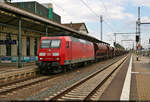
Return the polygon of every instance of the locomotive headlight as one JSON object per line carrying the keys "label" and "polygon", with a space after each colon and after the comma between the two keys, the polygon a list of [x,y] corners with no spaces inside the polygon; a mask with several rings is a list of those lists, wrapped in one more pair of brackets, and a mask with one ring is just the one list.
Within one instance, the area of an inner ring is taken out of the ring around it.
{"label": "locomotive headlight", "polygon": [[56,58],[56,60],[60,60],[60,58]]}
{"label": "locomotive headlight", "polygon": [[43,60],[43,58],[40,58],[40,60]]}
{"label": "locomotive headlight", "polygon": [[47,54],[45,53],[40,53],[39,56],[45,56]]}
{"label": "locomotive headlight", "polygon": [[52,53],[53,56],[59,56],[59,53]]}

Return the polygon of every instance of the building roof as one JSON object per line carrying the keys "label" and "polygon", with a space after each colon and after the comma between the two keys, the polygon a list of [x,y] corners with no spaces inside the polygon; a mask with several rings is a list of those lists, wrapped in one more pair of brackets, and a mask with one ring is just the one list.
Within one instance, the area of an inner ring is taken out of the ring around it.
{"label": "building roof", "polygon": [[6,3],[1,3],[0,1],[0,17],[1,17],[0,21],[0,25],[4,26],[8,26],[13,28],[18,29],[18,22],[21,18],[22,22],[21,26],[23,28],[21,29],[33,31],[35,32],[38,32],[43,35],[44,33],[45,35],[46,28],[46,24],[48,28],[48,34],[57,36],[62,35],[78,37],[79,38],[88,40],[93,42],[102,43],[108,44],[108,43],[101,41],[92,36],[83,34],[83,33],[78,31],[71,28],[58,23],[51,21],[50,20],[35,14],[24,10],[16,7],[12,6],[12,4]]}
{"label": "building roof", "polygon": [[86,29],[86,30],[88,34],[88,30],[85,24],[86,23],[69,23],[65,24],[61,24],[63,25],[74,29],[78,31],[79,31],[81,26],[84,25]]}

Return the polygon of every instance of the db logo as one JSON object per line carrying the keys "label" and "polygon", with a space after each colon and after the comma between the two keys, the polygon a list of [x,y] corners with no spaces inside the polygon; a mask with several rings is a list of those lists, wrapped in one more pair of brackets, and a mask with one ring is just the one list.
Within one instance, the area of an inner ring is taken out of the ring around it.
{"label": "db logo", "polygon": [[47,53],[47,56],[51,56],[51,53]]}
{"label": "db logo", "polygon": [[47,50],[50,51],[51,51],[51,49]]}

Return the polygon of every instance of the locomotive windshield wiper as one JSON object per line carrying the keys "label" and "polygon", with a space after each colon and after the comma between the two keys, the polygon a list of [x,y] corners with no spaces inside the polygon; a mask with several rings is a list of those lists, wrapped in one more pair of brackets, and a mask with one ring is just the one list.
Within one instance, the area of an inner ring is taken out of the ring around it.
{"label": "locomotive windshield wiper", "polygon": [[51,44],[52,40],[50,40],[49,47],[50,48],[51,48]]}

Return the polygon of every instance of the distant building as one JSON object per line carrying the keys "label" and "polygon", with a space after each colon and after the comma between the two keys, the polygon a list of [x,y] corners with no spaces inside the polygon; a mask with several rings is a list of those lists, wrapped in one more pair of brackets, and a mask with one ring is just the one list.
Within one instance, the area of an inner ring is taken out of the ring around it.
{"label": "distant building", "polygon": [[0,0],[0,2],[11,2],[11,0]]}
{"label": "distant building", "polygon": [[69,27],[82,33],[87,34],[89,33],[87,28],[85,24],[86,23],[72,23],[72,22],[68,24],[61,24],[68,27]]}
{"label": "distant building", "polygon": [[41,16],[49,19],[55,22],[60,23],[61,23],[61,16],[60,16],[54,12],[53,11],[53,7],[51,3],[45,4],[39,4],[39,3],[35,1],[30,1],[32,2],[11,2],[17,7],[19,7],[33,13],[37,14]]}

